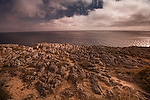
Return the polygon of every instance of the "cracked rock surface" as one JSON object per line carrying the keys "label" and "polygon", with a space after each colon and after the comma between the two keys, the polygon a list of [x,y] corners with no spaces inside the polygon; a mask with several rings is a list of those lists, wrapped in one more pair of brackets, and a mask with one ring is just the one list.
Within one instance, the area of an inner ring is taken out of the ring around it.
{"label": "cracked rock surface", "polygon": [[[128,72],[128,73],[119,72],[120,69],[132,70],[136,70],[142,68],[146,66],[150,67],[150,48],[134,47],[127,47],[123,48],[117,47],[95,46],[84,46],[64,44],[48,43],[40,43],[33,47],[23,46],[15,44],[0,44],[0,85],[8,91],[10,92],[12,99],[17,100],[97,100],[101,99],[112,100],[125,100],[150,100],[150,95],[145,91],[138,86],[135,81],[135,76]],[[137,53],[132,51],[136,49]]]}

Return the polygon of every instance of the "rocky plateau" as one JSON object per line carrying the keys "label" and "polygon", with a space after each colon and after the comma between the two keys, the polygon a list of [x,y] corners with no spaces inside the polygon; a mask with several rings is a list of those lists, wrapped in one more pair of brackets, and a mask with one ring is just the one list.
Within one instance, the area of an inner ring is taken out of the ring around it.
{"label": "rocky plateau", "polygon": [[[118,47],[96,46],[72,45],[68,44],[46,43],[38,43],[35,47],[31,47],[14,44],[0,44],[0,84],[1,88],[9,92],[9,97],[5,100],[150,100],[150,52],[150,47]],[[142,80],[138,73],[144,73]],[[146,84],[144,88],[139,84]],[[141,79],[142,81],[138,81]]]}

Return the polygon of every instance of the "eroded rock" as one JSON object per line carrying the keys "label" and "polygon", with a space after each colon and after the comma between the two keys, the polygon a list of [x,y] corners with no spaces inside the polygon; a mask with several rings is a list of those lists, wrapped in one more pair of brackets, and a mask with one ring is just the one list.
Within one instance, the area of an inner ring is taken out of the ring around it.
{"label": "eroded rock", "polygon": [[68,98],[74,96],[73,90],[71,88],[67,88],[63,90],[60,94],[62,98]]}
{"label": "eroded rock", "polygon": [[97,76],[99,80],[105,83],[106,85],[111,86],[111,85],[108,78],[104,76],[100,75]]}
{"label": "eroded rock", "polygon": [[42,85],[42,83],[38,81],[35,85],[35,87],[39,93],[41,95],[39,96],[46,97],[46,92]]}
{"label": "eroded rock", "polygon": [[95,94],[97,94],[101,95],[102,93],[102,89],[100,85],[96,76],[97,75],[91,74],[90,79],[92,90]]}
{"label": "eroded rock", "polygon": [[48,66],[48,70],[53,73],[55,73],[57,71],[57,67],[55,63],[52,62],[50,66]]}

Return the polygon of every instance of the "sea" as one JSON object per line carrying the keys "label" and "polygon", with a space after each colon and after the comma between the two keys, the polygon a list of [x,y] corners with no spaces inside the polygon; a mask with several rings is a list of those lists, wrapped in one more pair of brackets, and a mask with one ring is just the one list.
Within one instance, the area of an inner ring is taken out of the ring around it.
{"label": "sea", "polygon": [[150,31],[42,31],[44,32],[41,31],[37,32],[0,32],[0,44],[16,44],[28,46],[34,46],[38,43],[46,43],[44,42],[51,43],[66,43],[74,45],[101,45],[115,47],[124,47],[135,46],[146,47],[150,47]]}

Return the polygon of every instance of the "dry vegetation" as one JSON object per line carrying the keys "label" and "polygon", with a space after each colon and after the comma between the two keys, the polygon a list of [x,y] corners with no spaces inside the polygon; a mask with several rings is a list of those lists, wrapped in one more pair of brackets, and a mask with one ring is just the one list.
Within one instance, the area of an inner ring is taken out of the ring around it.
{"label": "dry vegetation", "polygon": [[136,69],[121,68],[116,68],[114,69],[115,73],[116,74],[120,73],[130,75],[128,76],[133,76],[134,79],[137,85],[139,86],[144,90],[149,93],[150,93],[150,66],[144,66],[144,67]]}
{"label": "dry vegetation", "polygon": [[7,92],[5,88],[4,90],[4,88],[0,86],[0,100],[6,100],[10,98],[10,95],[8,91]]}

